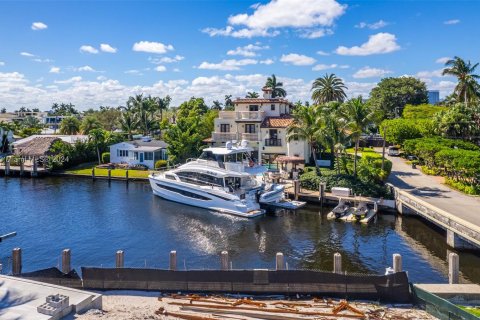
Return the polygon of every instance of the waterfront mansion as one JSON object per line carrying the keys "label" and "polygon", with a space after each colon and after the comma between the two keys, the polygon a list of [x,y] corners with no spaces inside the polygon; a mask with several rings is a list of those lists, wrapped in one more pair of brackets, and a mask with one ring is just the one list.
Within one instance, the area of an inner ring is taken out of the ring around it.
{"label": "waterfront mansion", "polygon": [[307,143],[301,140],[297,140],[287,141],[287,136],[286,132],[287,128],[293,121],[291,113],[294,107],[287,99],[277,97],[272,99],[272,89],[268,87],[263,87],[263,97],[259,98],[238,98],[233,101],[235,111],[219,111],[219,117],[214,120],[214,131],[211,138],[204,140],[213,146],[224,146],[227,141],[235,141],[247,140],[249,147],[254,148],[253,158],[262,163],[273,163],[277,157],[282,155],[300,157],[306,160],[309,160],[309,149]]}

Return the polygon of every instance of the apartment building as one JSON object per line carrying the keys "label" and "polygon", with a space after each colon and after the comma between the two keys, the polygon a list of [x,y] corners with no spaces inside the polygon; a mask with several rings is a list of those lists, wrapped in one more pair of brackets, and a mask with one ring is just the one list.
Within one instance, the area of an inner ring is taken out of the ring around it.
{"label": "apartment building", "polygon": [[247,140],[250,147],[254,149],[252,156],[263,163],[273,163],[277,156],[283,155],[300,157],[309,160],[309,150],[308,145],[304,141],[298,140],[287,142],[287,128],[293,121],[291,114],[294,107],[288,100],[280,97],[272,98],[272,89],[268,87],[262,88],[263,93],[263,97],[259,98],[237,98],[234,102],[235,111],[221,111],[214,123],[215,128],[211,138],[205,141],[209,143],[213,146],[224,146],[227,141],[235,141]]}

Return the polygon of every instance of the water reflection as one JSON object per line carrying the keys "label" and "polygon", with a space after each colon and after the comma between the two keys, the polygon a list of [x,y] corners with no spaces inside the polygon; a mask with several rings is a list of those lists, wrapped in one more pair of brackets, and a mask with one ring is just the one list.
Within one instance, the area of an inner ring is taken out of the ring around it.
{"label": "water reflection", "polygon": [[[418,219],[410,218],[397,219],[394,215],[383,215],[374,223],[367,226],[354,223],[333,222],[325,219],[326,208],[322,214],[319,207],[309,206],[294,213],[284,212],[276,216],[267,216],[252,220],[211,212],[166,201],[152,195],[149,184],[116,182],[92,181],[88,179],[47,178],[38,180],[22,179],[0,179],[1,232],[18,231],[18,236],[0,244],[0,257],[7,257],[14,246],[23,247],[25,271],[57,265],[62,248],[72,248],[73,265],[77,268],[82,265],[99,266],[113,266],[115,250],[125,249],[125,265],[132,266],[168,267],[168,251],[177,249],[180,266],[187,269],[218,268],[220,251],[229,250],[234,268],[274,268],[275,252],[283,252],[290,268],[333,270],[333,253],[342,253],[344,267],[348,272],[371,273],[383,273],[386,267],[391,266],[392,253],[400,253],[404,258],[404,267],[414,282],[445,282],[447,278],[446,261],[447,249],[444,236]],[[480,282],[479,256],[460,252],[460,263],[464,281]]]}

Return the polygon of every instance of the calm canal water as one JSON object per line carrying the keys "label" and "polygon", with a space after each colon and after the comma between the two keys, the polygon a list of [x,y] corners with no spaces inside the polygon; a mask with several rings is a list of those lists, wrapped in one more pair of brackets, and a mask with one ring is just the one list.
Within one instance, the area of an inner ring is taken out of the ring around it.
{"label": "calm canal water", "polygon": [[[310,206],[295,213],[287,213],[250,220],[219,214],[166,201],[153,195],[147,183],[130,183],[128,187],[124,182],[92,181],[88,179],[56,178],[33,179],[0,178],[0,234],[16,231],[19,235],[0,243],[0,259],[6,273],[11,249],[18,246],[23,249],[24,272],[58,265],[61,249],[72,248],[72,264],[79,271],[79,266],[113,266],[116,249],[125,250],[125,265],[133,267],[168,267],[168,251],[177,250],[179,267],[191,269],[214,268],[219,266],[219,253],[225,249],[230,252],[234,268],[259,268],[274,267],[275,252],[284,252],[289,268],[332,270],[333,253],[339,252],[343,255],[345,269],[350,272],[372,273],[384,273],[385,267],[390,266],[393,252],[402,254],[404,267],[413,282],[446,282],[448,273],[446,261],[448,250],[442,233],[418,219],[391,215],[381,215],[377,222],[366,226],[357,224],[328,221],[317,206]],[[463,281],[480,283],[480,256],[469,253],[459,253]]]}

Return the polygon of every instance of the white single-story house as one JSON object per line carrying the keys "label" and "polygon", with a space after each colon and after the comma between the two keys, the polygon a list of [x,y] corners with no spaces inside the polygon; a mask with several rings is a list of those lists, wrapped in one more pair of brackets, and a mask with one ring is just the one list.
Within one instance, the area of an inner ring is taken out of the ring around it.
{"label": "white single-story house", "polygon": [[161,160],[167,160],[167,151],[166,149],[168,145],[163,141],[157,140],[142,139],[142,140],[127,141],[118,143],[110,146],[110,163],[136,165],[140,164],[145,165],[149,168],[153,169],[156,161]]}

